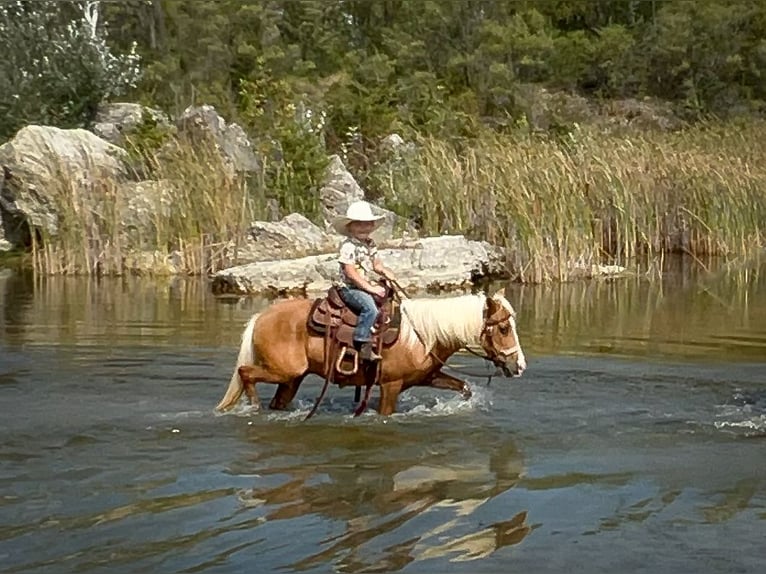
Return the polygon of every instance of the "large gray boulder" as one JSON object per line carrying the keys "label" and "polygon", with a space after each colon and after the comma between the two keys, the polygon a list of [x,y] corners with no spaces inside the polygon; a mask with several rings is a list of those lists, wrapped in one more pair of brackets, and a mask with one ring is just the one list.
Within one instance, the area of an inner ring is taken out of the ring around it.
{"label": "large gray boulder", "polygon": [[124,150],[105,141],[89,131],[81,129],[66,130],[53,127],[32,125],[21,129],[12,140],[0,146],[0,208],[5,226],[6,240],[13,244],[19,244],[27,227],[39,229],[53,235],[57,234],[60,216],[55,197],[65,197],[76,203],[91,200],[98,183],[107,180],[117,182],[127,180],[127,170],[124,162],[127,154]]}
{"label": "large gray boulder", "polygon": [[[364,192],[355,179],[345,166],[339,156],[333,154],[326,169],[324,182],[319,193],[322,210],[323,222],[326,231],[331,234],[335,234],[331,224],[334,218],[340,215],[344,215],[350,203],[365,199]],[[397,230],[406,230],[411,233],[414,229],[411,224],[393,212],[371,203],[373,214],[384,216],[384,222],[373,234],[373,238],[379,242],[383,242],[393,237]]]}
{"label": "large gray boulder", "polygon": [[[442,236],[419,239],[404,243],[400,247],[381,249],[380,254],[383,261],[396,275],[401,286],[410,291],[434,291],[463,289],[484,278],[500,278],[506,275],[500,250],[486,243],[468,240],[462,236]],[[273,294],[304,293],[317,293],[327,290],[338,273],[337,255],[332,253],[291,259],[254,262],[223,270],[214,275],[212,285],[213,293],[244,295],[264,293]]]}
{"label": "large gray boulder", "polygon": [[[179,186],[184,184],[165,180],[146,180],[137,182],[127,182],[119,187],[118,192],[121,196],[118,203],[122,208],[119,214],[119,229],[125,245],[131,249],[144,249],[154,244],[158,219],[167,220],[172,216],[174,211],[178,211],[178,206],[175,200],[179,193]],[[178,218],[183,215],[177,214]]]}
{"label": "large gray boulder", "polygon": [[223,159],[224,164],[234,173],[260,172],[260,162],[254,151],[251,142],[243,129],[235,123],[228,124],[217,112],[214,107],[206,105],[187,108],[176,122],[180,135],[188,138],[195,142],[209,141],[213,143]]}
{"label": "large gray boulder", "polygon": [[364,192],[353,176],[347,169],[338,155],[332,155],[325,172],[325,180],[319,193],[325,227],[330,230],[330,224],[336,216],[344,214],[349,204],[355,201],[364,200]]}
{"label": "large gray boulder", "polygon": [[273,222],[258,221],[253,222],[248,232],[245,243],[239,249],[237,256],[237,261],[246,262],[266,261],[277,259],[291,259],[313,254],[323,253],[333,251],[337,245],[336,238],[325,232],[303,215],[296,213],[291,213],[279,221]]}

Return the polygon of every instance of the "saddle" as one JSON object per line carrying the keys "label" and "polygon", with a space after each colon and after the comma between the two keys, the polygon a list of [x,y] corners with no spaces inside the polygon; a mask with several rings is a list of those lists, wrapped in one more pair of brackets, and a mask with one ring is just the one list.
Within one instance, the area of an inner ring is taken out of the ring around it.
{"label": "saddle", "polygon": [[[334,359],[337,371],[345,375],[354,375],[358,369],[358,357],[354,344],[353,335],[359,315],[347,307],[335,286],[329,288],[326,296],[315,300],[311,308],[307,323],[308,330],[325,338],[325,362]],[[393,345],[398,339],[401,321],[400,307],[392,298],[389,291],[385,298],[375,298],[379,311],[373,330],[373,348],[379,349]]]}

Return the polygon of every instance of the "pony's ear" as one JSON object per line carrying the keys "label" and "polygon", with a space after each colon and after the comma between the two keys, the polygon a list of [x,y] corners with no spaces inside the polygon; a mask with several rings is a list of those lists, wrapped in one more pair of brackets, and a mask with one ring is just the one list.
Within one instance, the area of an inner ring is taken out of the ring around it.
{"label": "pony's ear", "polygon": [[496,292],[488,301],[492,301],[496,308],[500,307],[506,309],[511,315],[515,315],[514,309],[508,298],[507,289],[504,287]]}
{"label": "pony's ear", "polygon": [[486,299],[485,314],[485,318],[491,317],[499,308],[501,304],[499,302],[495,297],[498,294],[496,294],[491,297],[487,297]]}

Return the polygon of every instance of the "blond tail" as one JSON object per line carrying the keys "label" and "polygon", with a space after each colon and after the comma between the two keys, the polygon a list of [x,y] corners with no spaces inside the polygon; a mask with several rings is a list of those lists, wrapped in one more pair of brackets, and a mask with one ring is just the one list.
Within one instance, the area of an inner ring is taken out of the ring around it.
{"label": "blond tail", "polygon": [[224,396],[216,407],[216,411],[226,411],[236,405],[240,398],[244,390],[243,385],[238,373],[239,366],[254,364],[254,355],[253,334],[258,314],[254,314],[247,324],[242,336],[241,344],[236,364],[228,387]]}

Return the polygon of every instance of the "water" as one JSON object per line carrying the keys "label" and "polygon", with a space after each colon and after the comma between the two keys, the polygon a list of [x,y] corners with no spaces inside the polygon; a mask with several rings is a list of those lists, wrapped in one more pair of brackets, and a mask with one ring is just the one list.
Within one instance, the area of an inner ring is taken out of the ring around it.
{"label": "water", "polygon": [[[224,301],[210,297],[203,281],[63,280],[35,281],[18,273],[0,272],[0,570],[10,573],[223,572],[761,572],[766,554],[766,281],[756,268],[748,273],[672,274],[661,283],[631,280],[509,290],[520,314],[520,334],[531,365],[521,380],[471,378],[475,396],[467,402],[445,391],[420,390],[403,395],[397,415],[384,419],[372,413],[352,419],[353,391],[333,388],[314,420],[302,422],[320,388],[318,379],[304,384],[291,412],[254,414],[243,406],[230,416],[211,412],[227,385],[243,324],[266,300]],[[480,372],[483,366],[471,356],[459,356],[450,363]],[[264,403],[272,390],[259,386]]]}

